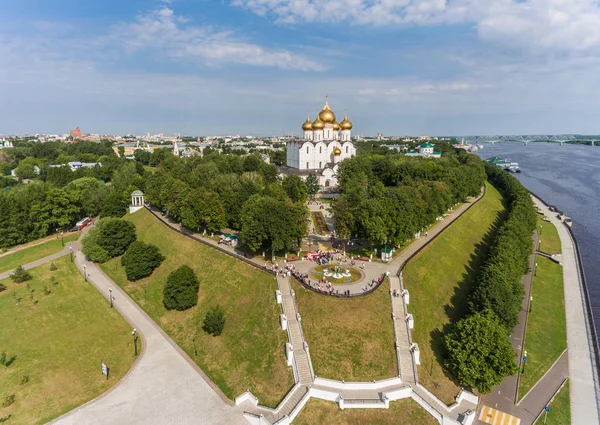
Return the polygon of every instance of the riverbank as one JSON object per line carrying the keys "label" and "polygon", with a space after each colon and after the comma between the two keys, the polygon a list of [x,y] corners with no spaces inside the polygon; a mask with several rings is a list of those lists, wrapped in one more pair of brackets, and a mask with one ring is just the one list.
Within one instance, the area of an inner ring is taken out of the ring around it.
{"label": "riverbank", "polygon": [[538,197],[532,194],[533,199],[538,208],[542,210],[556,228],[562,245],[563,259],[563,273],[569,364],[570,390],[572,425],[600,425],[600,385],[598,373],[598,368],[599,351],[593,322],[590,313],[591,309],[575,239],[568,227],[550,211],[547,205]]}

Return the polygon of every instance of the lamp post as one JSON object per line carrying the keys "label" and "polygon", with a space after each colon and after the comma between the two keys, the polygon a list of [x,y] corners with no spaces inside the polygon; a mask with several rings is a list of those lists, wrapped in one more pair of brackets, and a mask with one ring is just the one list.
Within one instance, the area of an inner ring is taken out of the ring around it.
{"label": "lamp post", "polygon": [[112,293],[112,288],[108,288],[109,292],[110,306],[112,309],[113,307],[113,298],[114,300]]}
{"label": "lamp post", "polygon": [[65,231],[61,232],[61,241],[63,248],[64,246],[64,232]]}
{"label": "lamp post", "polygon": [[137,348],[137,332],[135,328],[134,328],[132,332],[133,341],[134,349],[134,355],[136,356],[138,355]]}
{"label": "lamp post", "polygon": [[536,261],[534,271],[534,276],[537,276],[537,270],[538,264]]}
{"label": "lamp post", "polygon": [[87,274],[86,269],[87,267],[84,263],[83,267],[84,275],[84,279],[86,283],[87,281]]}
{"label": "lamp post", "polygon": [[73,251],[71,246],[69,246],[70,258],[71,262],[73,262]]}
{"label": "lamp post", "polygon": [[530,314],[532,310],[532,308],[533,296],[530,296],[529,312]]}

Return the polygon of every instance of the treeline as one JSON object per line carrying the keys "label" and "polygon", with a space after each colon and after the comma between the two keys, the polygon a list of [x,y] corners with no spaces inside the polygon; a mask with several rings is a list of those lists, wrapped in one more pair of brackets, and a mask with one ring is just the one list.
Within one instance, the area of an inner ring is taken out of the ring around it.
{"label": "treeline", "polygon": [[518,322],[518,314],[521,309],[524,291],[521,278],[528,272],[528,259],[532,252],[532,234],[536,225],[536,214],[529,193],[516,178],[500,168],[486,164],[485,169],[488,180],[501,191],[507,204],[508,216],[498,231],[486,262],[469,298],[470,315],[453,325],[445,335],[446,365],[458,379],[461,385],[475,387],[485,394],[506,377],[516,373],[515,353],[510,344],[509,334]]}
{"label": "treeline", "polygon": [[[7,248],[43,237],[60,230],[68,230],[80,219],[85,216],[120,217],[125,214],[131,192],[137,189],[143,189],[145,174],[143,167],[131,161],[117,159],[110,167],[110,174],[107,178],[111,184],[106,184],[96,177],[88,176],[71,180],[65,185],[55,183],[50,180],[45,182],[35,181],[27,185],[20,184],[13,186],[8,190],[0,190],[0,248]],[[77,171],[73,172],[67,169],[70,177],[79,175]]]}
{"label": "treeline", "polygon": [[333,216],[338,236],[345,238],[357,236],[366,239],[374,244],[387,242],[393,245],[399,245],[413,237],[415,233],[432,223],[454,205],[463,201],[469,196],[478,195],[485,181],[485,172],[481,161],[477,157],[452,150],[439,159],[410,158],[400,154],[357,156],[346,160],[339,166],[338,177],[341,195],[333,204]]}
{"label": "treeline", "polygon": [[278,169],[273,165],[265,163],[260,155],[254,154],[245,156],[210,153],[201,157],[178,158],[170,157],[163,161],[155,173],[149,176],[145,185],[145,199],[188,228],[198,231],[216,232],[226,227],[240,231],[241,240],[254,250],[288,250],[299,247],[306,230],[308,211],[304,204],[310,191],[308,186],[299,176],[293,175],[280,179]]}

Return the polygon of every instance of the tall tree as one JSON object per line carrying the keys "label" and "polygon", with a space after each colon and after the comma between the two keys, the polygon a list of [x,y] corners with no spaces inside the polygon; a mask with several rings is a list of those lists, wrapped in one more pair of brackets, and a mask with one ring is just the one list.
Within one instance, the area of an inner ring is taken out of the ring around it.
{"label": "tall tree", "polygon": [[487,310],[470,316],[454,324],[444,337],[445,357],[445,365],[457,378],[461,385],[477,388],[481,393],[488,393],[496,385],[500,383],[503,379],[516,373],[518,369],[515,362],[516,354],[508,341],[506,333],[493,312]]}

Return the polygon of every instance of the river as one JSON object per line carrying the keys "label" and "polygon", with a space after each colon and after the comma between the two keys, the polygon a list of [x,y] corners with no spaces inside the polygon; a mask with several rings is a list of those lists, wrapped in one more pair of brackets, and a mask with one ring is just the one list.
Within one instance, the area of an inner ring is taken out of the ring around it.
{"label": "river", "polygon": [[477,152],[483,160],[495,155],[519,163],[522,173],[515,174],[524,186],[539,196],[549,204],[554,205],[574,220],[572,229],[580,248],[596,327],[600,330],[600,147],[594,146],[551,143],[532,143],[504,142],[493,145],[484,143],[484,148]]}

